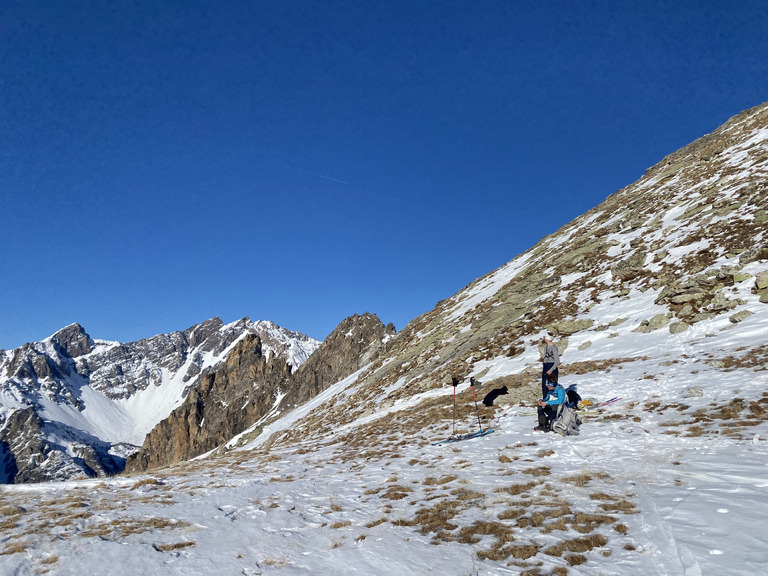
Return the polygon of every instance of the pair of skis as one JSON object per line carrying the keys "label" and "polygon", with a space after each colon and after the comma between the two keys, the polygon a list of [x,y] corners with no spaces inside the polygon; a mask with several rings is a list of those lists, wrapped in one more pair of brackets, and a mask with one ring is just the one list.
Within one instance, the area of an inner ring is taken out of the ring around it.
{"label": "pair of skis", "polygon": [[471,433],[460,435],[454,435],[444,440],[433,442],[432,445],[438,445],[458,442],[475,438],[481,437],[491,433],[495,430],[491,428],[486,428],[488,429],[481,430]]}
{"label": "pair of skis", "polygon": [[[493,432],[493,428],[483,429],[479,412],[475,391],[475,382],[474,377],[470,377],[470,385],[472,389],[474,402],[476,409],[479,430],[475,432],[461,435],[457,435],[455,430],[456,420],[456,389],[459,383],[458,378],[452,378],[453,390],[453,434],[449,438],[433,443],[433,445],[438,445],[448,443],[453,443],[484,436]],[[481,383],[477,382],[478,386]]]}

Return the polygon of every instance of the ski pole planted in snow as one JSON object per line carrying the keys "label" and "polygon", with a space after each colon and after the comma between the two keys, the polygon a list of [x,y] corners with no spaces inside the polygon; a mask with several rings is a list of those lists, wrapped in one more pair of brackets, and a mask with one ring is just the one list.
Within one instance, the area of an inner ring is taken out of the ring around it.
{"label": "ski pole planted in snow", "polygon": [[[480,430],[482,432],[483,430],[479,413],[479,409],[477,403],[475,391],[475,381],[473,377],[471,377],[470,382],[473,394],[474,401],[476,409],[477,417]],[[479,381],[478,384],[479,386]]]}
{"label": "ski pole planted in snow", "polygon": [[455,431],[456,413],[456,388],[459,382],[458,378],[452,377],[453,389],[453,435],[457,434]]}

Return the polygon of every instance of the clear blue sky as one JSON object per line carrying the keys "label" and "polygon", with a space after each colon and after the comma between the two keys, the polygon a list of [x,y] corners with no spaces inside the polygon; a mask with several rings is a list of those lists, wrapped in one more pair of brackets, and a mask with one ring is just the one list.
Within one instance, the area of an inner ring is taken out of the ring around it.
{"label": "clear blue sky", "polygon": [[398,328],[635,180],[662,157],[710,131],[737,113],[768,100],[768,19],[765,1],[420,1],[211,1],[175,0],[33,2],[16,0],[0,2],[0,348],[11,349],[46,337],[74,321],[83,325],[92,337],[126,342],[188,327],[217,315],[227,322],[246,316],[268,320],[323,340],[344,317],[369,310]]}

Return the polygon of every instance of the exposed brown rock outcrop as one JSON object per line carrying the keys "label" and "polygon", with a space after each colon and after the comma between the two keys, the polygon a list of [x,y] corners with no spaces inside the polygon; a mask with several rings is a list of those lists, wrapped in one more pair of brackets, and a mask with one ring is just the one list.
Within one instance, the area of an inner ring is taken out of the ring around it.
{"label": "exposed brown rock outcrop", "polygon": [[387,338],[395,335],[395,327],[391,324],[384,326],[376,314],[365,313],[361,316],[356,314],[344,320],[326,339],[321,346],[299,369],[295,375],[292,386],[283,404],[302,404],[332,384],[354,372],[369,362],[384,348]]}
{"label": "exposed brown rock outcrop", "polygon": [[126,464],[126,471],[139,471],[186,460],[217,448],[271,413],[281,413],[308,400],[332,384],[354,372],[368,362],[383,347],[387,336],[395,333],[394,325],[384,326],[377,316],[366,313],[362,316],[355,315],[343,321],[296,373],[292,373],[290,364],[278,357],[263,355],[260,337],[250,334],[238,343],[228,357],[224,365],[215,372],[204,375],[199,386],[191,391],[182,405],[150,432],[140,451],[129,458]]}
{"label": "exposed brown rock outcrop", "polygon": [[141,450],[128,459],[126,465],[126,471],[142,470],[185,460],[212,450],[247,428],[272,408],[281,389],[290,378],[291,366],[283,359],[275,356],[265,357],[262,352],[261,340],[257,335],[247,334],[235,347],[222,367],[215,372],[203,375],[199,386],[191,391],[182,405],[156,426],[146,438]]}

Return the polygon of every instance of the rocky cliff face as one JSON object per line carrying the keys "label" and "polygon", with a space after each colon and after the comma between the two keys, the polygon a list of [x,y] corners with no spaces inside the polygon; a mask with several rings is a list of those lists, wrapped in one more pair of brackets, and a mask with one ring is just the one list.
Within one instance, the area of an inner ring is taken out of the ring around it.
{"label": "rocky cliff face", "polygon": [[361,316],[356,314],[344,320],[326,339],[314,355],[300,367],[293,380],[291,388],[283,402],[284,407],[289,407],[302,404],[329,386],[363,367],[385,350],[386,344],[397,333],[392,323],[385,326],[375,314],[366,313]]}
{"label": "rocky cliff face", "polygon": [[249,335],[237,344],[223,365],[213,372],[204,374],[200,385],[192,390],[182,405],[174,411],[151,431],[140,450],[127,460],[126,471],[138,471],[185,460],[214,449],[245,429],[273,408],[291,375],[291,367],[285,360],[276,356],[264,357],[261,339],[255,335]]}
{"label": "rocky cliff face", "polygon": [[261,338],[252,334],[239,342],[222,365],[215,370],[203,375],[201,384],[190,392],[184,403],[153,429],[138,452],[127,459],[126,471],[140,471],[189,459],[220,446],[256,423],[265,421],[274,416],[308,400],[328,386],[349,375],[370,361],[384,346],[387,338],[395,334],[394,325],[384,326],[376,315],[365,314],[361,316],[355,315],[343,321],[308,360],[294,374],[285,359],[272,355],[264,356]]}
{"label": "rocky cliff face", "polygon": [[[122,471],[125,461],[120,452],[120,447],[113,447],[108,443],[86,435],[81,431],[69,429],[43,420],[33,406],[24,409],[13,411],[4,422],[0,435],[2,479],[5,483],[28,483],[49,481],[53,479],[84,479],[90,477],[111,475]],[[49,439],[63,436],[70,441],[66,450],[59,444]]]}
{"label": "rocky cliff face", "polygon": [[145,435],[193,390],[199,387],[211,369],[224,362],[238,342],[250,336],[259,337],[264,354],[279,358],[289,371],[295,371],[320,344],[303,335],[280,328],[269,322],[252,322],[247,318],[228,324],[214,318],[181,332],[175,332],[125,344],[92,339],[79,324],[72,324],[42,342],[26,344],[15,350],[0,353],[0,459],[6,462],[0,482],[24,482],[106,475],[122,470],[127,455],[137,450]]}

